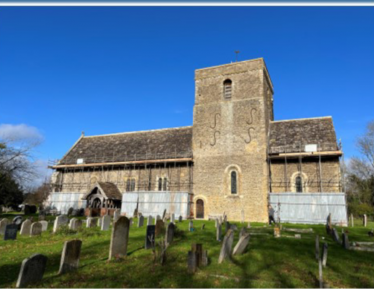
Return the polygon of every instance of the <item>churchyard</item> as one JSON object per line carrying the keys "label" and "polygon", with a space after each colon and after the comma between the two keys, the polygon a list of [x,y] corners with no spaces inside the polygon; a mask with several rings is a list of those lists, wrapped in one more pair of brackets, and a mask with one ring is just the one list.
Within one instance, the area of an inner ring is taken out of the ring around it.
{"label": "churchyard", "polygon": [[[163,227],[161,222],[151,229],[157,233],[155,254],[150,243],[150,249],[145,249],[147,226],[147,218],[144,218],[144,225],[138,228],[138,219],[133,219],[128,231],[129,220],[121,217],[116,234],[122,237],[112,242],[113,218],[111,220],[109,229],[103,231],[94,221],[87,222],[85,217],[76,217],[83,222],[79,228],[79,221],[64,220],[77,228],[72,230],[65,226],[54,228],[55,217],[47,216],[48,228],[31,224],[38,219],[38,215],[23,216],[23,218],[33,217],[33,221],[21,228],[22,234],[18,230],[16,240],[4,240],[4,235],[0,235],[0,287],[24,287],[28,280],[18,280],[22,262],[36,253],[44,255],[47,259],[40,255],[31,268],[36,270],[45,263],[45,271],[41,281],[34,283],[29,287],[200,287],[321,287],[319,263],[316,258],[316,238],[318,241],[324,287],[374,287],[374,245],[366,242],[374,242],[374,238],[367,233],[374,228],[374,222],[368,222],[365,228],[361,220],[354,220],[354,227],[343,228],[333,225],[335,237],[339,236],[339,242],[335,241],[332,234],[328,234],[325,225],[305,225],[283,224],[279,232],[280,237],[274,237],[274,226],[258,223],[251,223],[250,228],[242,229],[249,223],[232,222],[233,227],[227,233],[224,221],[221,227],[221,240],[217,242],[217,231],[215,221],[187,220],[175,220],[175,230],[173,239],[165,246],[159,246],[164,239],[169,221]],[[342,228],[345,232],[351,249],[345,249],[341,243],[342,237]],[[243,235],[243,241],[249,241],[248,245],[238,249],[239,234]],[[0,219],[6,218],[11,222],[16,214],[2,214]],[[353,242],[361,248],[368,248],[367,251],[352,250]],[[127,247],[115,243],[124,241],[128,233]],[[327,254],[322,259],[325,243],[328,247]],[[62,263],[60,257],[69,251]],[[34,236],[29,236],[33,225]],[[326,266],[322,266],[322,261],[326,261]],[[188,231],[192,224],[193,231]],[[81,240],[72,242],[64,243],[72,240]],[[194,252],[202,252],[201,256]]]}

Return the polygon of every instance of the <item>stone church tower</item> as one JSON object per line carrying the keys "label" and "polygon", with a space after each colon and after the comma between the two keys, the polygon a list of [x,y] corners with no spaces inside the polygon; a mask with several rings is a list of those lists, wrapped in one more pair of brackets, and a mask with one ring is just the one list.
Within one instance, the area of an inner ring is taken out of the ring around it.
{"label": "stone church tower", "polygon": [[246,221],[267,222],[267,203],[269,171],[267,161],[267,144],[269,129],[269,123],[273,118],[272,96],[274,91],[263,58],[196,70],[195,75],[195,101],[193,121],[193,143],[192,143],[194,162],[193,174],[194,178],[194,198],[196,217],[199,218],[199,211],[203,208],[205,217],[223,214],[225,212],[230,220],[240,220],[243,214]]}

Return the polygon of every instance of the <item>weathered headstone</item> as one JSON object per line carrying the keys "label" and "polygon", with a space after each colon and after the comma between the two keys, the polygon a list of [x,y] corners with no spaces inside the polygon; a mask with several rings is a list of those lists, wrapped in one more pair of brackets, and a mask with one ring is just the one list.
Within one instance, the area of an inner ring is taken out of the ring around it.
{"label": "weathered headstone", "polygon": [[199,267],[201,265],[202,261],[202,257],[203,249],[202,244],[193,243],[191,247],[191,251],[194,252],[196,252],[196,259],[197,257],[196,266]]}
{"label": "weathered headstone", "polygon": [[243,233],[243,234],[239,239],[238,243],[236,245],[233,250],[233,255],[240,255],[244,253],[245,249],[246,249],[250,239],[250,234],[248,233]]}
{"label": "weathered headstone", "polygon": [[35,205],[31,205],[30,208],[30,213],[32,214],[36,214],[37,210],[37,207]]}
{"label": "weathered headstone", "polygon": [[175,223],[175,215],[173,212],[171,215],[171,220],[169,220],[173,223]]}
{"label": "weathered headstone", "polygon": [[197,252],[189,251],[188,252],[188,272],[191,273],[195,273],[197,268],[197,263],[198,259]]}
{"label": "weathered headstone", "polygon": [[86,221],[86,227],[88,228],[92,228],[97,227],[97,218],[89,217],[88,217]]}
{"label": "weathered headstone", "polygon": [[354,218],[352,213],[350,216],[351,221],[350,219],[351,222],[351,226],[354,227]]}
{"label": "weathered headstone", "polygon": [[40,221],[39,222],[41,223],[42,227],[42,231],[46,231],[48,228],[48,222],[44,220]]}
{"label": "weathered headstone", "polygon": [[166,213],[166,211],[168,210],[164,209],[162,217],[162,219],[165,219]]}
{"label": "weathered headstone", "polygon": [[70,219],[68,227],[70,228],[68,229],[75,230],[73,227],[74,227],[74,223],[75,223],[77,219],[75,218],[71,218],[73,219]]}
{"label": "weathered headstone", "polygon": [[155,237],[155,232],[156,226],[154,225],[148,225],[147,227],[146,236],[145,245],[145,249],[149,249],[154,247]]}
{"label": "weathered headstone", "polygon": [[101,228],[102,219],[100,216],[97,220],[97,226]]}
{"label": "weathered headstone", "polygon": [[174,237],[175,227],[174,223],[170,222],[172,223],[169,223],[166,230],[165,243],[166,247],[168,247],[171,243],[172,242]]}
{"label": "weathered headstone", "polygon": [[31,284],[41,281],[45,270],[47,261],[47,257],[41,254],[35,254],[28,258],[24,259],[22,263],[16,286],[18,288],[24,288]]}
{"label": "weathered headstone", "polygon": [[10,222],[9,220],[4,218],[4,220],[3,218],[0,222],[0,235],[4,235],[5,233],[6,224],[7,226]]}
{"label": "weathered headstone", "polygon": [[339,236],[335,228],[332,229],[332,234],[334,241],[338,242],[339,244],[340,242]]}
{"label": "weathered headstone", "polygon": [[159,218],[156,222],[155,236],[158,237],[164,234],[165,232],[165,226],[164,222],[160,219]]}
{"label": "weathered headstone", "polygon": [[22,224],[21,226],[20,235],[30,235],[31,225],[31,221],[29,220],[25,220]]}
{"label": "weathered headstone", "polygon": [[178,219],[179,222],[182,222],[183,220],[183,218],[181,214]]}
{"label": "weathered headstone", "polygon": [[109,215],[106,215],[102,217],[101,228],[102,231],[106,231],[109,230],[110,226],[111,218]]}
{"label": "weathered headstone", "polygon": [[113,222],[115,222],[119,219],[120,215],[120,210],[116,209],[114,212],[113,217]]}
{"label": "weathered headstone", "polygon": [[225,259],[229,259],[231,255],[231,252],[233,243],[234,235],[234,231],[230,229],[229,229],[224,238],[221,249],[218,262],[219,264],[223,262]]}
{"label": "weathered headstone", "polygon": [[363,226],[366,227],[367,227],[367,216],[365,213],[363,216]]}
{"label": "weathered headstone", "polygon": [[190,232],[193,231],[193,222],[191,219],[189,222],[189,228],[188,229]]}
{"label": "weathered headstone", "polygon": [[315,244],[315,257],[317,261],[320,257],[320,252],[319,239],[319,235],[316,235]]}
{"label": "weathered headstone", "polygon": [[153,219],[151,215],[149,215],[147,219],[147,226],[152,225],[153,221]]}
{"label": "weathered headstone", "polygon": [[53,231],[54,233],[58,231],[57,230],[62,226],[65,225],[67,225],[68,221],[69,221],[66,215],[61,215],[57,217],[56,218],[54,224]]}
{"label": "weathered headstone", "polygon": [[138,228],[143,226],[144,224],[144,217],[143,216],[139,216],[138,221]]}
{"label": "weathered headstone", "polygon": [[208,252],[209,251],[205,250],[202,252],[201,265],[202,266],[207,266],[209,261],[208,258]]}
{"label": "weathered headstone", "polygon": [[63,274],[67,272],[72,271],[78,268],[82,242],[81,240],[73,240],[69,241],[65,241],[63,249],[60,263],[60,268],[58,274]]}
{"label": "weathered headstone", "polygon": [[74,208],[70,207],[68,210],[67,214],[68,216],[72,215],[72,214],[74,210]]}
{"label": "weathered headstone", "polygon": [[15,240],[17,236],[18,228],[19,227],[15,224],[7,224],[5,228],[4,239],[5,240]]}
{"label": "weathered headstone", "polygon": [[342,246],[346,249],[348,250],[350,247],[350,246],[348,238],[348,234],[347,233],[343,233],[342,236]]}
{"label": "weathered headstone", "polygon": [[323,267],[326,267],[328,252],[328,244],[326,243],[325,242],[323,246],[323,250],[322,263]]}
{"label": "weathered headstone", "polygon": [[222,232],[221,225],[219,224],[216,229],[216,239],[217,241],[221,241]]}
{"label": "weathered headstone", "polygon": [[127,249],[129,234],[130,226],[130,222],[128,218],[124,216],[120,216],[116,222],[114,223],[112,233],[110,245],[109,260],[115,258],[122,258],[126,257],[127,253]]}
{"label": "weathered headstone", "polygon": [[330,213],[327,218],[326,229],[327,234],[331,234],[332,232],[332,228],[333,230],[331,220],[331,213]]}
{"label": "weathered headstone", "polygon": [[36,222],[32,223],[30,231],[30,236],[38,236],[42,234],[42,224],[39,222]]}
{"label": "weathered headstone", "polygon": [[215,220],[215,228],[217,228],[220,224],[219,220],[217,217]]}

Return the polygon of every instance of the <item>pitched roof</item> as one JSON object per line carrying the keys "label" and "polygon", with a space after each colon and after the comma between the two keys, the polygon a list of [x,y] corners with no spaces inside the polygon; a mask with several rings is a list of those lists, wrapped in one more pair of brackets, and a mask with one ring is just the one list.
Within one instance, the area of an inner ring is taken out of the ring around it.
{"label": "pitched roof", "polygon": [[100,163],[117,162],[160,159],[192,158],[192,127],[183,127],[179,128],[165,129],[125,133],[91,136],[82,136],[60,161],[57,165],[77,164],[77,159],[83,159],[84,163]]}
{"label": "pitched roof", "polygon": [[321,117],[319,118],[298,119],[281,121],[274,121],[270,123],[269,153],[283,153],[304,152],[306,144],[318,144],[318,151],[334,151],[338,150],[335,131],[331,117]]}
{"label": "pitched roof", "polygon": [[107,182],[98,182],[94,188],[87,193],[82,197],[82,200],[86,200],[88,196],[92,193],[97,189],[98,189],[103,196],[107,199],[121,200],[122,199],[122,195],[119,190],[117,186],[113,183]]}

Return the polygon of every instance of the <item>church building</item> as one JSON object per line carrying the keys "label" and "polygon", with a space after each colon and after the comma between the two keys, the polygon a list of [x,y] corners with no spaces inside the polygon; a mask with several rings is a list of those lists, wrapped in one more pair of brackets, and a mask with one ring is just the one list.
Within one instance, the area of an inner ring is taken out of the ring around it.
{"label": "church building", "polygon": [[88,136],[82,135],[64,156],[53,166],[51,204],[62,212],[70,208],[83,208],[90,214],[102,215],[108,213],[112,214],[115,209],[121,209],[122,214],[132,217],[135,210],[144,215],[161,215],[165,208],[168,213],[185,218],[210,219],[226,214],[229,220],[238,221],[267,222],[269,203],[274,208],[277,217],[286,222],[313,223],[324,222],[330,212],[336,223],[346,223],[346,210],[340,163],[342,152],[337,140],[331,116],[288,120],[274,120],[273,103],[273,86],[264,59],[260,58],[195,70],[195,100],[192,126],[145,131]]}

